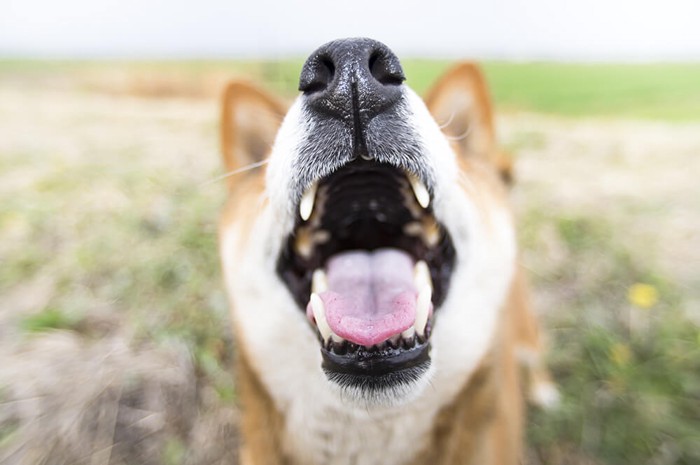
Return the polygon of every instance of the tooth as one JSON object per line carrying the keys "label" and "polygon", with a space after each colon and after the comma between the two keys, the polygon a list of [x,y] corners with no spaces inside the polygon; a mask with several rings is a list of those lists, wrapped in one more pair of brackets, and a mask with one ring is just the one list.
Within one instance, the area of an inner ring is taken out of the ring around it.
{"label": "tooth", "polygon": [[323,244],[329,241],[331,237],[330,233],[328,231],[320,229],[317,229],[313,234],[313,235],[312,239],[315,244]]}
{"label": "tooth", "polygon": [[416,320],[415,318],[414,328],[419,337],[423,337],[425,333],[425,329],[428,321],[431,302],[432,292],[430,285],[425,285],[421,290],[417,299],[416,312]]}
{"label": "tooth", "polygon": [[417,221],[413,221],[404,225],[403,230],[404,234],[411,236],[421,236],[423,233],[423,227],[421,223]]}
{"label": "tooth", "polygon": [[409,340],[414,337],[415,333],[415,327],[413,326],[409,328],[401,333],[402,338],[408,340]]}
{"label": "tooth", "polygon": [[432,289],[432,283],[429,269],[425,261],[421,260],[415,263],[414,270],[414,283],[417,289],[422,290],[426,286],[430,286]]}
{"label": "tooth", "polygon": [[302,226],[297,229],[294,241],[295,251],[305,259],[309,259],[317,245],[326,243],[332,238],[329,232],[321,229],[315,230],[311,227],[306,227]]}
{"label": "tooth", "polygon": [[314,248],[314,243],[313,238],[307,228],[299,228],[295,240],[295,251],[304,258],[306,259],[310,258]]}
{"label": "tooth", "polygon": [[314,182],[304,193],[302,197],[300,202],[299,209],[300,215],[303,221],[307,221],[310,217],[313,210],[314,206],[317,188],[317,183]]}
{"label": "tooth", "polygon": [[319,268],[314,271],[312,277],[312,293],[317,294],[328,290],[328,285],[326,273],[323,269]]}
{"label": "tooth", "polygon": [[394,347],[396,347],[398,344],[400,340],[401,335],[400,334],[396,334],[396,335],[391,337],[389,340],[390,344]]}
{"label": "tooth", "polygon": [[434,247],[438,243],[440,236],[440,232],[438,226],[435,221],[431,220],[423,220],[423,239],[425,243],[431,247]]}
{"label": "tooth", "polygon": [[332,336],[332,331],[327,322],[325,315],[325,310],[323,302],[320,297],[316,293],[312,293],[310,297],[310,301],[315,321],[324,342],[328,340]]}
{"label": "tooth", "polygon": [[330,338],[335,342],[339,343],[344,341],[344,339],[334,333],[328,324],[326,318],[324,304],[322,300],[318,294],[312,293],[310,297],[310,301],[315,321],[324,342],[324,343]]}
{"label": "tooth", "polygon": [[414,175],[409,175],[408,177],[415,196],[418,202],[424,209],[428,207],[430,202],[430,196],[428,191],[426,187],[418,177]]}

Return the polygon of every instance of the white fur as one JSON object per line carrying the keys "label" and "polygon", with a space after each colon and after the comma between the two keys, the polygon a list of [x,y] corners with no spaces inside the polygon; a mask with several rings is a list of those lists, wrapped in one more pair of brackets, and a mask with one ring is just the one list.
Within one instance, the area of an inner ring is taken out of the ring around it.
{"label": "white fur", "polygon": [[301,118],[300,103],[295,103],[284,121],[273,150],[268,170],[268,196],[271,204],[261,212],[245,247],[238,247],[239,233],[234,224],[224,231],[221,249],[226,281],[233,305],[237,336],[245,346],[254,366],[286,420],[285,448],[302,462],[312,464],[401,464],[409,460],[425,446],[435,416],[462,388],[489,348],[502,304],[512,277],[515,260],[515,242],[510,213],[504,208],[497,210],[498,202],[492,202],[486,210],[478,199],[459,186],[460,179],[452,150],[420,99],[411,92],[408,96],[414,126],[428,152],[437,180],[434,202],[435,217],[450,231],[458,256],[448,297],[438,312],[431,339],[433,364],[429,374],[393,406],[369,406],[343,396],[323,375],[318,341],[308,322],[275,272],[275,262],[283,239],[291,223],[287,209],[287,178],[295,157],[300,135],[308,129]]}
{"label": "white fur", "polygon": [[295,158],[293,154],[298,152],[299,141],[303,140],[308,132],[313,129],[310,122],[302,119],[302,99],[297,99],[289,109],[277,134],[272,150],[266,173],[267,194],[270,198],[272,205],[280,219],[286,219],[289,223],[284,225],[286,230],[291,229],[291,215],[289,197],[290,178]]}

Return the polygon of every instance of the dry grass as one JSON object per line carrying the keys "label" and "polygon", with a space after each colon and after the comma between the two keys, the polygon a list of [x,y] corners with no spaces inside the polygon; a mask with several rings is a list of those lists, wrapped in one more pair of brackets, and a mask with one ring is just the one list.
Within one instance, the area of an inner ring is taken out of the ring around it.
{"label": "dry grass", "polygon": [[[232,351],[216,253],[215,222],[223,197],[222,183],[204,184],[218,174],[216,101],[185,77],[136,79],[115,77],[112,83],[103,72],[73,80],[28,86],[14,76],[0,76],[0,378],[0,464],[222,464],[235,462],[235,393],[230,370]],[[590,463],[688,464],[700,457],[697,431],[683,429],[700,420],[699,330],[700,264],[700,123],[673,124],[605,119],[568,119],[510,112],[499,116],[502,143],[517,155],[518,185],[513,195],[522,220],[523,263],[532,272],[538,309],[550,328],[554,367],[565,393],[561,413],[533,415],[530,460],[533,464]],[[644,311],[627,298],[629,287],[639,282],[650,284],[659,294],[658,301]],[[605,429],[616,418],[629,429],[649,429],[642,446],[624,444],[640,438]],[[646,387],[645,380],[665,366],[668,383]],[[213,88],[222,76],[211,75]]]}

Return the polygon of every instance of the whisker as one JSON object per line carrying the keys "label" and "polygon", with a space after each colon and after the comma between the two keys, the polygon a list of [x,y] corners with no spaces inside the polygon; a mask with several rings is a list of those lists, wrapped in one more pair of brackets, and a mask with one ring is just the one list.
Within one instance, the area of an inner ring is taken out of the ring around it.
{"label": "whisker", "polygon": [[464,173],[463,172],[458,175],[458,183],[462,185],[465,189],[471,192],[475,192],[476,189],[470,178]]}
{"label": "whisker", "polygon": [[450,136],[446,135],[445,137],[449,140],[459,141],[460,140],[466,139],[472,131],[472,127],[468,127],[466,131],[460,135],[458,136]]}
{"label": "whisker", "polygon": [[252,163],[243,167],[239,168],[223,174],[212,179],[206,181],[200,184],[200,188],[209,185],[227,178],[262,166],[269,162],[269,158],[256,162]]}
{"label": "whisker", "polygon": [[439,127],[441,130],[444,129],[450,125],[454,118],[455,114],[454,110],[450,115],[448,119],[445,123],[439,124]]}

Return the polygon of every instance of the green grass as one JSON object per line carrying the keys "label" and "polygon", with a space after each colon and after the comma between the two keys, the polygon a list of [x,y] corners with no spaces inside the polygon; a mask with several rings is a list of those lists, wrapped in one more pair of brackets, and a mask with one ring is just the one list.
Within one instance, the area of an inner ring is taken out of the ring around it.
{"label": "green grass", "polygon": [[[561,297],[557,301],[561,307],[547,313],[546,319],[552,346],[560,349],[551,352],[549,363],[563,395],[561,407],[551,412],[533,411],[530,420],[529,437],[531,445],[545,463],[561,463],[563,451],[611,464],[646,464],[657,463],[690,465],[700,462],[700,432],[697,427],[700,409],[700,329],[685,317],[691,308],[676,284],[655,272],[653,261],[634,253],[622,238],[622,234],[601,217],[553,215],[532,210],[525,214],[521,239],[528,254],[546,256],[545,246],[556,243],[563,256],[559,266],[550,268],[546,276],[535,276],[535,287]],[[658,298],[645,302],[630,297],[630,289],[640,283],[656,291]],[[538,235],[545,229],[554,230],[554,236],[545,244]]]}
{"label": "green grass", "polygon": [[[700,63],[668,64],[591,64],[486,62],[483,66],[498,108],[507,111],[528,111],[573,116],[598,116],[672,120],[679,121],[700,120]],[[210,75],[241,75],[288,96],[295,94],[303,59],[281,61],[130,61],[42,61],[0,60],[0,80],[5,76],[44,76],[51,74],[107,73],[111,70],[125,71],[139,75],[160,76],[176,75],[195,84]],[[443,60],[409,59],[402,60],[409,83],[419,93],[426,91],[436,78],[450,66],[451,62]]]}
{"label": "green grass", "polygon": [[79,319],[59,309],[48,307],[39,313],[28,317],[23,320],[21,326],[24,331],[31,332],[41,332],[56,329],[75,329],[79,323]]}
{"label": "green grass", "polygon": [[[203,167],[186,174],[171,166],[153,167],[145,154],[149,133],[145,138],[104,143],[95,151],[100,155],[66,163],[61,150],[49,143],[31,153],[6,151],[0,153],[8,180],[16,173],[33,172],[32,180],[22,192],[0,191],[0,236],[8,247],[0,247],[0,296],[39,276],[51,276],[56,288],[48,302],[34,313],[17,318],[17,331],[31,335],[57,329],[78,331],[88,337],[95,335],[83,317],[102,312],[112,313],[133,328],[135,339],[166,343],[173,338],[185,343],[194,356],[199,373],[208,378],[225,403],[233,400],[233,380],[229,372],[231,349],[227,302],[220,285],[216,232],[216,222],[222,199],[222,184],[200,185],[219,174]],[[71,113],[61,123],[87,146],[85,127],[89,122],[74,125]],[[106,121],[95,126],[110,131],[110,120],[129,128],[140,123],[100,114]],[[200,147],[204,153],[206,166],[216,166],[216,153],[207,147]],[[202,125],[203,139],[214,141],[214,126]],[[165,136],[180,129],[168,127],[169,121],[155,122]],[[168,142],[163,137],[161,147]]]}
{"label": "green grass", "polygon": [[677,120],[700,120],[700,64],[634,64],[624,65],[602,64],[563,64],[543,63],[527,64],[487,63],[485,69],[487,77],[492,87],[495,100],[502,109],[517,109],[574,116],[585,116],[594,115]]}

